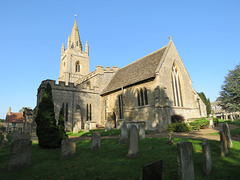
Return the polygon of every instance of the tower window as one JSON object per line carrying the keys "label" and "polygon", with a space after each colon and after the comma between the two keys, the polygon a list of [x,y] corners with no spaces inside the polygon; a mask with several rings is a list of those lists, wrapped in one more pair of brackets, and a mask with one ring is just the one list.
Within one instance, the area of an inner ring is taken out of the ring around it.
{"label": "tower window", "polygon": [[80,72],[80,65],[79,61],[77,61],[75,67],[75,72]]}

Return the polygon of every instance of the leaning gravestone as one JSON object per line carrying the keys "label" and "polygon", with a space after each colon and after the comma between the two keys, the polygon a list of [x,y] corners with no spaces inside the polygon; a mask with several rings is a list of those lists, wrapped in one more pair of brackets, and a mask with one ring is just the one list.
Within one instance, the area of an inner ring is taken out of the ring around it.
{"label": "leaning gravestone", "polygon": [[149,164],[143,166],[143,169],[142,180],[161,180],[162,178],[162,165],[163,161],[162,160],[158,160],[158,161],[153,162]]}
{"label": "leaning gravestone", "polygon": [[132,125],[130,129],[129,138],[129,142],[128,155],[126,156],[130,157],[134,157],[138,155],[138,147],[139,135],[137,127],[134,125]]}
{"label": "leaning gravestone", "polygon": [[220,142],[221,152],[221,156],[223,156],[223,157],[227,155],[228,153],[228,149],[226,135],[224,130],[222,129],[224,129],[223,126],[222,126],[219,132],[220,132]]}
{"label": "leaning gravestone", "polygon": [[27,167],[31,166],[30,165],[31,157],[32,143],[33,142],[28,139],[20,139],[13,142],[11,147],[11,151],[9,163],[9,170],[15,170]]}
{"label": "leaning gravestone", "polygon": [[205,139],[202,144],[202,148],[203,162],[203,172],[205,175],[209,175],[211,173],[212,169],[212,163],[211,154],[209,141],[206,139]]}
{"label": "leaning gravestone", "polygon": [[228,123],[223,123],[222,128],[223,126],[223,131],[225,134],[226,139],[228,148],[232,148],[233,146],[232,142],[229,128]]}
{"label": "leaning gravestone", "polygon": [[63,141],[62,139],[61,146],[61,159],[69,159],[73,157],[76,151],[76,143],[74,142],[70,142],[70,140],[68,139],[64,139]]}
{"label": "leaning gravestone", "polygon": [[145,124],[140,124],[139,127],[139,133],[140,139],[144,139],[145,137]]}
{"label": "leaning gravestone", "polygon": [[94,132],[93,131],[92,136],[91,150],[96,150],[100,148],[101,142],[101,136],[99,132]]}
{"label": "leaning gravestone", "polygon": [[122,144],[127,143],[128,139],[127,134],[127,128],[126,123],[123,123],[121,127],[121,135],[119,140],[119,144]]}
{"label": "leaning gravestone", "polygon": [[193,147],[191,142],[183,141],[182,142],[178,142],[177,144],[178,158],[177,157],[178,163],[178,179],[181,180],[193,180],[195,179],[194,175],[194,171],[193,154]]}

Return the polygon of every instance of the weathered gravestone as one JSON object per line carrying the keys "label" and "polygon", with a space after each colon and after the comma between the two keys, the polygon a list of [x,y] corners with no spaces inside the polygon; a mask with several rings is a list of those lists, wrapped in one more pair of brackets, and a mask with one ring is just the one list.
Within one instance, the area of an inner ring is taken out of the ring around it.
{"label": "weathered gravestone", "polygon": [[143,169],[142,180],[161,180],[162,178],[162,165],[163,161],[162,160],[158,160],[158,161],[153,162],[149,164],[143,166]]}
{"label": "weathered gravestone", "polygon": [[15,170],[27,167],[31,166],[30,165],[31,157],[32,143],[33,142],[28,139],[20,139],[13,142],[11,147],[11,151],[9,163],[9,170]]}
{"label": "weathered gravestone", "polygon": [[93,131],[92,136],[91,150],[96,150],[100,148],[101,142],[101,136],[99,132],[94,132]]}
{"label": "weathered gravestone", "polygon": [[63,141],[62,139],[61,146],[61,159],[67,159],[71,158],[75,155],[76,149],[76,143],[74,142],[72,142],[68,139],[64,139]]}
{"label": "weathered gravestone", "polygon": [[26,139],[31,140],[31,138],[30,134],[25,133],[27,134],[25,134],[13,133],[12,138],[12,142],[17,141],[15,140],[19,140]]}
{"label": "weathered gravestone", "polygon": [[209,141],[206,139],[205,139],[202,144],[202,148],[203,164],[203,172],[205,175],[209,175],[211,173],[212,169],[212,163],[211,154]]}
{"label": "weathered gravestone", "polygon": [[222,126],[219,132],[220,132],[220,142],[221,152],[221,156],[223,156],[223,157],[227,155],[228,153],[228,149],[226,135],[224,129],[223,131],[223,126]]}
{"label": "weathered gravestone", "polygon": [[145,137],[145,124],[140,124],[139,127],[139,133],[140,139],[144,139]]}
{"label": "weathered gravestone", "polygon": [[182,142],[178,142],[177,144],[178,158],[177,156],[178,164],[178,179],[181,180],[193,180],[195,179],[194,172],[193,154],[193,147],[191,142],[183,141]]}
{"label": "weathered gravestone", "polygon": [[134,157],[138,155],[138,149],[139,149],[138,147],[139,135],[137,127],[134,125],[132,125],[130,129],[129,136],[129,142],[128,155],[126,156],[130,157]]}
{"label": "weathered gravestone", "polygon": [[119,144],[123,144],[128,142],[127,129],[126,123],[123,123],[121,127],[121,135],[119,140]]}
{"label": "weathered gravestone", "polygon": [[89,132],[90,128],[90,126],[89,122],[86,122],[84,126],[84,132]]}
{"label": "weathered gravestone", "polygon": [[7,137],[7,133],[3,133],[3,135],[2,133],[3,139],[1,143],[1,147],[7,147],[9,144]]}
{"label": "weathered gravestone", "polygon": [[223,123],[222,128],[223,126],[223,131],[225,134],[226,139],[228,148],[232,148],[233,146],[232,142],[229,128],[228,123]]}
{"label": "weathered gravestone", "polygon": [[81,122],[79,121],[75,123],[73,130],[73,134],[74,134],[78,133],[81,129]]}

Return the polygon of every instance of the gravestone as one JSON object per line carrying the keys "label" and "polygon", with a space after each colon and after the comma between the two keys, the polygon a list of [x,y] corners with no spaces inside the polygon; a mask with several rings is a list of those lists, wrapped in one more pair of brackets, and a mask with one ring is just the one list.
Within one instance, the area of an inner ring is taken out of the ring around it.
{"label": "gravestone", "polygon": [[112,125],[111,121],[108,120],[105,125],[105,131],[108,131],[112,129]]}
{"label": "gravestone", "polygon": [[181,180],[193,180],[195,179],[194,172],[193,154],[193,147],[191,142],[183,141],[182,142],[178,142],[177,144],[178,158],[177,156],[178,164],[178,179]]}
{"label": "gravestone", "polygon": [[93,132],[92,135],[91,150],[96,150],[100,148],[101,142],[101,136],[99,132]]}
{"label": "gravestone", "polygon": [[27,134],[25,134],[13,133],[12,139],[12,143],[13,142],[17,140],[26,139],[30,140],[31,138],[30,134],[25,133]]}
{"label": "gravestone", "polygon": [[11,151],[9,163],[9,170],[15,170],[27,167],[31,166],[30,165],[31,157],[32,143],[33,142],[28,139],[20,139],[13,142],[11,147]]}
{"label": "gravestone", "polygon": [[140,139],[144,139],[145,137],[145,124],[140,124],[139,127],[139,135]]}
{"label": "gravestone", "polygon": [[143,166],[143,169],[142,180],[161,180],[162,178],[162,165],[163,161],[162,160],[158,160],[158,161],[153,162],[149,164]]}
{"label": "gravestone", "polygon": [[74,142],[72,142],[68,139],[64,139],[63,141],[62,139],[61,146],[61,159],[68,159],[73,157],[76,151],[76,143]]}
{"label": "gravestone", "polygon": [[119,140],[119,144],[123,144],[128,142],[127,129],[126,123],[123,123],[121,127],[121,135]]}
{"label": "gravestone", "polygon": [[81,129],[81,122],[79,121],[75,123],[73,130],[73,134],[74,134],[78,133]]}
{"label": "gravestone", "polygon": [[130,157],[134,157],[138,155],[138,147],[139,135],[137,127],[134,125],[132,125],[130,129],[129,136],[129,142],[128,155],[126,156]]}
{"label": "gravestone", "polygon": [[219,132],[220,132],[220,142],[221,152],[221,156],[223,156],[223,157],[227,155],[228,153],[228,149],[226,135],[224,130],[222,129],[224,129],[223,126],[222,126]]}
{"label": "gravestone", "polygon": [[210,119],[209,128],[213,128],[214,126],[213,119]]}
{"label": "gravestone", "polygon": [[89,132],[90,126],[89,122],[86,122],[84,126],[84,132]]}
{"label": "gravestone", "polygon": [[1,147],[7,147],[9,144],[7,137],[7,133],[3,133],[3,139],[1,143]]}
{"label": "gravestone", "polygon": [[212,169],[212,163],[211,154],[209,141],[206,139],[205,139],[202,144],[202,148],[203,162],[203,172],[205,175],[209,175],[211,173]]}
{"label": "gravestone", "polygon": [[231,138],[231,136],[229,128],[228,123],[223,123],[222,128],[223,126],[223,131],[225,134],[226,139],[228,148],[232,148],[233,146]]}

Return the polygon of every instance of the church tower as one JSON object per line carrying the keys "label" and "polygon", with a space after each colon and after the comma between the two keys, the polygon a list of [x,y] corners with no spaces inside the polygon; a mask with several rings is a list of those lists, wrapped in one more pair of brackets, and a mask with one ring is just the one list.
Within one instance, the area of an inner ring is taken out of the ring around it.
{"label": "church tower", "polygon": [[65,81],[67,85],[69,82],[73,83],[80,78],[88,74],[89,74],[89,49],[88,42],[86,42],[85,51],[82,50],[82,42],[81,42],[78,28],[76,18],[73,26],[71,36],[68,37],[67,45],[67,49],[66,50],[63,42],[61,50],[60,70],[60,74],[58,80],[59,81]]}

